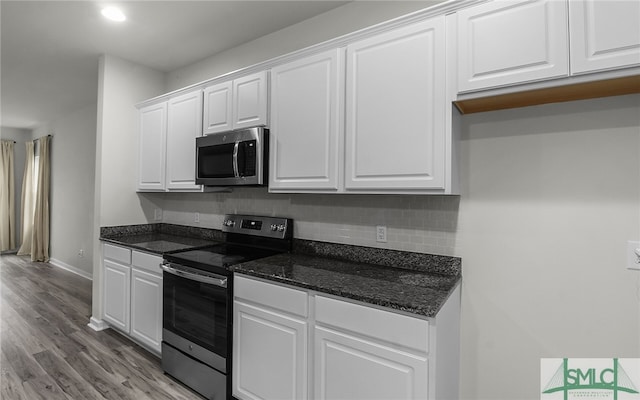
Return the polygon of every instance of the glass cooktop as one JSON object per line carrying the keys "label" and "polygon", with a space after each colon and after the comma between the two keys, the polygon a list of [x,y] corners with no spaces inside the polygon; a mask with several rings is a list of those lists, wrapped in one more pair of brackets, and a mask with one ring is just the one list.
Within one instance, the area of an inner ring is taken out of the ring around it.
{"label": "glass cooktop", "polygon": [[164,257],[169,262],[216,273],[225,273],[228,267],[235,264],[266,257],[279,253],[279,251],[235,244],[224,243],[208,247],[198,249],[165,254]]}

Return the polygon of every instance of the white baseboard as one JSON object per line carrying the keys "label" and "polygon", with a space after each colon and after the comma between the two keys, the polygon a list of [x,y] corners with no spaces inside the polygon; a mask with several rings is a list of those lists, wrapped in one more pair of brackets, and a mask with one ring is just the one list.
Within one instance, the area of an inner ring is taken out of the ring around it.
{"label": "white baseboard", "polygon": [[96,331],[101,331],[106,329],[110,327],[107,323],[92,316],[88,325],[91,328]]}
{"label": "white baseboard", "polygon": [[78,268],[65,263],[59,260],[55,259],[51,259],[50,258],[49,263],[55,266],[66,270],[81,276],[87,279],[92,280],[92,274]]}

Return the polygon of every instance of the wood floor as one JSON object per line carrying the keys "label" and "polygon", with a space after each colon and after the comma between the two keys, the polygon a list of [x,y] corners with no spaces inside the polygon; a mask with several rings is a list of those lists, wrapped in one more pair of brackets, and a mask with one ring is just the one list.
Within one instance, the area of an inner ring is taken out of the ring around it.
{"label": "wood floor", "polygon": [[110,329],[97,332],[88,327],[91,310],[91,281],[46,263],[32,263],[26,258],[13,255],[1,255],[0,263],[0,400],[67,399],[199,399],[203,398],[163,374],[158,359],[126,338]]}

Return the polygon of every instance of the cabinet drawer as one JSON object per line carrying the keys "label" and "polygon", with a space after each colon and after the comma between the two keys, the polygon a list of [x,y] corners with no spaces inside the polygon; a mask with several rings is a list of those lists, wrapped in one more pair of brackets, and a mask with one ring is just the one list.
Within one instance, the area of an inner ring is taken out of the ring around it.
{"label": "cabinet drawer", "polygon": [[132,251],[132,263],[133,267],[134,267],[158,274],[162,274],[162,269],[161,271],[160,265],[162,261],[162,257],[146,253],[136,251]]}
{"label": "cabinet drawer", "polygon": [[103,251],[103,257],[109,259],[128,265],[131,263],[131,250],[126,248],[112,245],[108,244],[104,244]]}
{"label": "cabinet drawer", "polygon": [[381,310],[375,308],[320,296],[317,296],[315,300],[316,321],[321,324],[325,324],[416,350],[423,352],[428,352],[429,336],[429,321]]}
{"label": "cabinet drawer", "polygon": [[306,292],[290,288],[253,279],[245,278],[235,274],[234,281],[234,289],[235,297],[296,315],[304,317],[308,317],[308,296]]}

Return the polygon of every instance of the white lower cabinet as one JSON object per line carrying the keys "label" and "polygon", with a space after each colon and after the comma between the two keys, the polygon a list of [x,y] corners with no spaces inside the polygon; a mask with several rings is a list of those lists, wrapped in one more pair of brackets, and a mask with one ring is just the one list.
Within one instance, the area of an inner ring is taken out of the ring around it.
{"label": "white lower cabinet", "polygon": [[284,313],[246,304],[236,301],[234,323],[236,329],[235,342],[243,344],[238,347],[234,361],[234,396],[245,399],[306,399],[306,352],[307,322],[299,318],[294,318]]}
{"label": "white lower cabinet", "polygon": [[136,340],[145,344],[157,352],[161,352],[162,330],[162,276],[143,271],[136,268],[132,268],[131,281],[131,308],[130,335]]}
{"label": "white lower cabinet", "polygon": [[104,312],[103,319],[112,326],[126,333],[129,333],[130,299],[130,278],[131,270],[130,266],[118,263],[111,260],[105,259],[103,263],[104,273],[103,279],[104,291]]}
{"label": "white lower cabinet", "polygon": [[314,386],[315,398],[325,400],[354,399],[387,399],[392,400],[407,399],[428,399],[429,321],[337,299],[319,295],[315,297]]}
{"label": "white lower cabinet", "polygon": [[[235,275],[233,356],[233,395],[240,400],[299,399],[335,400],[408,399],[454,399],[458,398],[459,289],[455,290],[435,318],[424,319],[377,308],[366,304],[328,296],[240,275]],[[436,344],[435,333],[440,333]]]}
{"label": "white lower cabinet", "polygon": [[161,354],[162,328],[162,274],[159,266],[162,261],[162,257],[109,244],[104,244],[103,251],[103,289],[104,303],[103,320],[145,347],[157,354]]}
{"label": "white lower cabinet", "polygon": [[279,286],[243,277],[236,277],[234,283],[235,298],[234,303],[233,360],[233,395],[239,399],[253,400],[262,399],[307,399],[307,341],[308,333],[307,310],[307,294],[303,291]]}
{"label": "white lower cabinet", "polygon": [[357,335],[351,335],[335,330],[317,326],[315,330],[314,365],[314,387],[315,399],[341,399],[360,400],[383,399],[395,400],[406,399],[428,399],[428,360],[426,355],[412,354]]}

